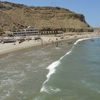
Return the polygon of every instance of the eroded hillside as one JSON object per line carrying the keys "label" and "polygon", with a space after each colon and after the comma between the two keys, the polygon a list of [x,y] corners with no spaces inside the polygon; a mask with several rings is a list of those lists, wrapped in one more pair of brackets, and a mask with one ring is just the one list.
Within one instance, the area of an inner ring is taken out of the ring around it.
{"label": "eroded hillside", "polygon": [[7,2],[0,2],[0,28],[2,28],[4,30],[17,30],[17,29],[29,26],[34,26],[40,29],[45,28],[54,28],[52,29],[59,28],[64,28],[67,30],[65,31],[70,31],[74,29],[76,30],[87,31],[91,30],[90,26],[86,23],[84,16],[81,14],[76,14],[76,13],[71,11],[67,9],[56,7],[29,7],[24,5],[11,3]]}

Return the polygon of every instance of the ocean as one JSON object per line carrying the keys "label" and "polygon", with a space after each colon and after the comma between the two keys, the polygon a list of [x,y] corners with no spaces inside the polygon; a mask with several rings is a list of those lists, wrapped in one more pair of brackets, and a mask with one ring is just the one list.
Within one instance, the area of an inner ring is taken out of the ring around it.
{"label": "ocean", "polygon": [[[16,53],[12,53],[7,56],[0,58],[0,100],[100,100],[100,38],[94,38],[88,39],[90,38],[86,38],[84,39],[80,39],[73,44],[72,48],[68,47],[70,48],[69,52],[65,53],[67,45],[66,44],[62,45],[62,48],[58,48],[54,47],[50,48],[50,47],[45,49],[43,48],[39,50],[35,49],[30,49],[25,51],[21,51]],[[58,57],[62,57],[61,58],[57,60]]]}
{"label": "ocean", "polygon": [[62,57],[57,61],[48,66],[49,73],[47,75],[47,80],[45,80],[40,91],[40,96],[39,96],[34,100],[100,100],[100,38],[93,38],[91,39],[88,38],[84,39],[80,39],[74,43],[74,44],[71,50]]}

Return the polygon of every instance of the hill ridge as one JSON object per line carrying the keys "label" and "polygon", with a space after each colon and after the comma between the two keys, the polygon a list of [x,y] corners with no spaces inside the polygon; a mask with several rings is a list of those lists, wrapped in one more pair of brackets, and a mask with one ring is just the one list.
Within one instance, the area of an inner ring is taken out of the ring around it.
{"label": "hill ridge", "polygon": [[19,4],[8,2],[4,2],[0,1],[0,28],[2,28],[4,30],[19,30],[17,29],[22,28],[28,26],[34,26],[39,29],[48,28],[65,28],[67,32],[68,31],[76,31],[74,30],[79,31],[77,30],[82,31],[90,31],[92,30],[88,23],[85,20],[85,19],[84,15],[75,13],[75,12],[69,10],[69,9],[58,7],[52,7],[48,6],[50,7],[45,6],[47,7],[42,7],[38,6],[38,7],[31,6],[27,6],[23,4]]}

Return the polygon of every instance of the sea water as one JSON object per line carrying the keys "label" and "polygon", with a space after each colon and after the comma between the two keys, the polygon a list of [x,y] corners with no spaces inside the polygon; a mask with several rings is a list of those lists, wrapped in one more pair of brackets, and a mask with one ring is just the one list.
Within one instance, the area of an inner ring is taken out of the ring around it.
{"label": "sea water", "polygon": [[47,78],[44,82],[41,89],[40,90],[40,94],[34,99],[32,100],[100,100],[100,38],[95,38],[89,39],[91,38],[86,38],[84,39],[80,39],[74,43],[74,44],[71,50],[57,61],[48,66],[47,68],[49,71],[48,75],[47,73]]}
{"label": "sea water", "polygon": [[[72,47],[69,45],[68,46],[65,40],[60,46],[61,47],[55,47],[55,45],[47,45],[43,47],[33,47],[23,50],[22,50],[15,52],[10,53],[0,58],[0,100],[32,100],[40,94],[40,90],[42,85],[46,78],[46,74],[48,73],[48,70],[46,70],[46,67],[63,55],[66,53],[66,50],[69,50],[67,49]],[[74,39],[73,43],[75,41]]]}
{"label": "sea water", "polygon": [[[53,62],[54,58],[52,62],[52,56],[58,56],[54,54],[61,53],[61,51],[63,51],[61,48],[57,49],[56,48],[42,49],[37,50],[33,49],[24,52],[24,51],[16,53],[12,53],[7,56],[0,58],[0,100],[100,100],[100,38],[90,38],[92,39],[86,38],[88,39],[80,39],[74,43],[72,48],[71,48],[69,52],[68,52],[57,61]],[[47,71],[45,73],[45,68],[47,67]],[[62,50],[59,52],[57,51]],[[51,64],[49,63],[54,62]]]}

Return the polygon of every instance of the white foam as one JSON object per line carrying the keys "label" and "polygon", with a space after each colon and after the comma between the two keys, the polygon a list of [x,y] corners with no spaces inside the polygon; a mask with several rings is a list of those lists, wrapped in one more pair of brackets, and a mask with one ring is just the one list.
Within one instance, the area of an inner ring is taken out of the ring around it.
{"label": "white foam", "polygon": [[55,73],[56,69],[56,68],[60,63],[60,61],[56,61],[54,62],[46,68],[50,71],[49,72],[47,75],[47,80],[45,81],[44,82],[42,87],[40,91],[41,92],[47,92],[48,94],[47,87],[46,89],[45,85],[48,81],[50,79],[51,75]]}
{"label": "white foam", "polygon": [[23,91],[19,91],[20,94],[23,94]]}
{"label": "white foam", "polygon": [[[47,68],[49,71],[48,75],[47,73],[47,78],[44,82],[40,91],[40,92],[44,92],[49,93],[48,89],[45,85],[49,80],[52,74],[54,74],[56,72],[56,68],[60,63],[63,58],[67,55],[69,55],[72,51],[75,45],[76,45],[80,42],[86,40],[93,38],[99,38],[97,37],[90,37],[92,38],[88,38],[78,39],[74,44],[70,51],[68,52],[57,61],[53,62],[52,64],[47,67]],[[55,89],[54,91],[56,91]],[[60,89],[59,88],[59,90],[60,90]]]}
{"label": "white foam", "polygon": [[50,87],[50,91],[53,93],[56,93],[62,91],[58,88],[56,88]]}
{"label": "white foam", "polygon": [[50,77],[54,72],[55,74],[55,69],[60,63],[60,61],[57,61],[53,63],[49,66],[46,68],[50,71],[49,72],[47,76],[47,78],[51,78]]}
{"label": "white foam", "polygon": [[60,92],[61,90],[58,88],[53,87],[49,86],[48,87],[44,86],[43,86],[41,90],[41,92],[45,92],[49,94]]}
{"label": "white foam", "polygon": [[56,47],[55,49],[62,49],[60,47]]}
{"label": "white foam", "polygon": [[68,52],[63,56],[59,59],[61,61],[65,56],[70,54],[72,51],[71,49],[69,52]]}
{"label": "white foam", "polygon": [[[49,72],[46,77],[48,78],[44,81],[44,82],[40,91],[40,92],[44,92],[49,93],[49,91],[47,87],[45,85],[49,80],[52,74],[54,74],[56,72],[56,68],[59,64],[60,65],[61,60],[65,57],[64,56],[69,55],[71,52],[71,50],[68,52],[63,56],[57,61],[53,62],[52,64],[47,67],[47,68],[49,71]],[[53,90],[56,91],[57,91],[57,89]],[[60,89],[59,90],[60,92]]]}
{"label": "white foam", "polygon": [[77,43],[85,40],[92,39],[90,38],[82,38],[84,39],[79,39],[73,44],[76,45],[77,45]]}
{"label": "white foam", "polygon": [[100,38],[100,37],[90,37],[86,38],[79,39],[73,44],[76,45],[77,45],[77,43],[82,41],[87,40],[94,38],[95,39],[96,38]]}
{"label": "white foam", "polygon": [[43,82],[43,85],[40,91],[40,92],[44,92],[49,93],[48,90],[44,84]]}
{"label": "white foam", "polygon": [[10,91],[8,91],[8,93],[6,95],[7,97],[10,96]]}

